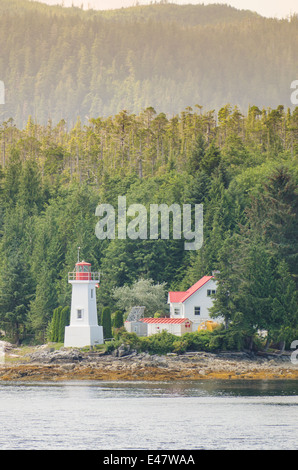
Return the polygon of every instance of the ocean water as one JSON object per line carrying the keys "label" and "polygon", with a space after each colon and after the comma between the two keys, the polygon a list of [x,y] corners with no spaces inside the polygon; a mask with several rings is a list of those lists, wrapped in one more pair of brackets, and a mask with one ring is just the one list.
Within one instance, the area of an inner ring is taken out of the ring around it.
{"label": "ocean water", "polygon": [[183,382],[69,382],[47,383],[16,383],[8,382],[0,383],[0,449],[19,450],[162,450],[195,450],[199,449],[214,450],[294,450],[298,448],[298,381],[205,381]]}

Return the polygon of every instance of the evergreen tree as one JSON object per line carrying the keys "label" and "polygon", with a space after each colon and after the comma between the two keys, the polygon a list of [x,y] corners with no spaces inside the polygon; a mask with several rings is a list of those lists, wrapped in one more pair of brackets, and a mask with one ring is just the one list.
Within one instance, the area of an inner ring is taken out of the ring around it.
{"label": "evergreen tree", "polygon": [[1,328],[17,345],[26,335],[26,329],[28,322],[28,313],[30,301],[33,295],[29,269],[25,259],[19,251],[14,251],[1,262],[1,270],[2,272],[0,280],[0,322]]}
{"label": "evergreen tree", "polygon": [[60,313],[59,328],[58,342],[64,342],[65,328],[65,327],[69,325],[70,319],[70,308],[67,306],[63,308]]}
{"label": "evergreen tree", "polygon": [[61,337],[60,327],[61,317],[61,313],[63,309],[64,308],[60,306],[54,309],[52,318],[49,329],[49,341],[54,342],[59,342],[59,341]]}
{"label": "evergreen tree", "polygon": [[3,183],[3,196],[4,204],[11,207],[15,205],[18,199],[18,196],[20,184],[20,178],[22,169],[22,165],[20,157],[20,152],[15,147],[11,149],[10,157],[5,169],[5,174],[4,172],[5,177]]}
{"label": "evergreen tree", "polygon": [[202,166],[205,158],[206,150],[206,142],[204,137],[201,132],[197,137],[194,148],[188,160],[187,165],[187,169],[190,174],[193,175],[198,171],[202,169]]}
{"label": "evergreen tree", "polygon": [[114,314],[114,318],[113,325],[114,328],[121,328],[123,325],[123,312],[121,310],[117,310]]}
{"label": "evergreen tree", "polygon": [[248,219],[247,235],[252,237],[256,234],[261,237],[271,250],[273,254],[278,255],[280,260],[284,259],[287,263],[292,274],[298,277],[298,241],[297,237],[298,229],[298,197],[297,186],[291,173],[283,167],[279,167],[269,178],[264,187],[264,192],[259,192],[256,198],[253,197],[251,207],[247,209]]}
{"label": "evergreen tree", "polygon": [[30,246],[28,249],[28,226],[31,222],[26,219],[26,213],[23,208],[17,204],[16,206],[6,210],[4,219],[3,234],[0,245],[0,263],[1,268],[0,277],[0,321],[3,330],[7,331],[17,343],[21,340],[28,322],[28,314],[30,302],[34,294],[34,284],[31,276],[30,267]]}
{"label": "evergreen tree", "polygon": [[284,343],[288,342],[288,346],[295,339],[298,331],[298,294],[293,277],[289,272],[289,268],[285,261],[278,262],[278,265],[275,274],[275,288],[274,293],[272,296],[272,312],[271,310],[272,324],[269,333],[269,339],[278,339]]}
{"label": "evergreen tree", "polygon": [[20,177],[20,185],[19,189],[20,193],[19,196],[20,200],[30,215],[34,214],[37,209],[38,213],[41,209],[43,204],[43,194],[41,180],[41,174],[36,161],[30,158],[23,164],[22,171]]}
{"label": "evergreen tree", "polygon": [[104,307],[102,310],[100,325],[103,327],[103,335],[105,339],[111,338],[112,336],[111,317],[111,312],[109,307]]}
{"label": "evergreen tree", "polygon": [[36,287],[34,299],[30,302],[30,310],[28,316],[32,330],[34,331],[36,339],[40,341],[44,341],[47,326],[54,308],[57,303],[57,295],[54,286],[53,277],[49,267],[44,262],[39,272],[39,278]]}
{"label": "evergreen tree", "polygon": [[221,154],[220,150],[217,146],[214,141],[212,141],[205,153],[204,157],[201,162],[200,167],[200,169],[204,171],[209,175],[211,175],[215,169],[219,166],[221,159]]}

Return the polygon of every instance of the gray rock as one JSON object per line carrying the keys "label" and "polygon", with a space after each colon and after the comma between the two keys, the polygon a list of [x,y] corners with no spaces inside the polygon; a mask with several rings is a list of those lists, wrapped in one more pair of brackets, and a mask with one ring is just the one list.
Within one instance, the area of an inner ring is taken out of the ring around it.
{"label": "gray rock", "polygon": [[50,349],[48,350],[43,350],[37,351],[30,355],[30,358],[32,362],[50,363],[57,362],[57,363],[62,362],[76,362],[82,360],[82,354],[79,350],[73,349],[66,349],[54,350]]}

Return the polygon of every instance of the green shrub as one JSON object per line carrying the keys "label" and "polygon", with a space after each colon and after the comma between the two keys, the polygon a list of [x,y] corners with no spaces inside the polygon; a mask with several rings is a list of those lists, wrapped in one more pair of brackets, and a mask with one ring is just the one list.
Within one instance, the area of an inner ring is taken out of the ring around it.
{"label": "green shrub", "polygon": [[176,340],[174,347],[174,352],[181,354],[181,353],[189,351],[210,351],[210,340],[212,333],[208,331],[199,331],[201,332],[186,333],[180,338]]}
{"label": "green shrub", "polygon": [[[107,343],[106,352],[111,352],[122,344],[129,345],[131,349],[140,352],[146,352],[150,354],[157,354],[161,355],[169,353],[173,353],[182,354],[186,352],[194,352],[198,351],[213,352],[224,350],[239,351],[245,349],[250,338],[247,333],[232,329],[225,330],[222,326],[212,332],[207,330],[189,333],[185,333],[183,336],[179,337],[170,333],[165,330],[161,332],[148,337],[139,337],[134,333],[130,333],[126,331],[119,330],[115,337],[116,340],[110,343]],[[257,345],[257,339],[254,339],[255,348]]]}
{"label": "green shrub", "polygon": [[124,343],[120,340],[115,340],[117,341],[107,341],[104,345],[106,354],[110,354],[122,344]]}
{"label": "green shrub", "polygon": [[130,346],[131,349],[140,350],[142,338],[138,336],[134,333],[130,333],[126,331],[125,332],[121,334],[121,338],[122,342],[123,343]]}
{"label": "green shrub", "polygon": [[177,336],[176,336],[164,330],[161,332],[153,335],[148,338],[147,346],[148,350],[149,353],[154,354],[166,354],[172,352],[174,348],[173,345],[177,339]]}
{"label": "green shrub", "polygon": [[214,331],[210,339],[210,351],[221,351],[219,350],[227,351],[239,351],[250,348],[251,341],[254,349],[258,349],[261,347],[261,343],[258,339],[256,335],[252,337],[246,332],[232,327],[228,329],[218,329]]}
{"label": "green shrub", "polygon": [[125,330],[125,331],[122,330],[117,332],[115,336],[115,340],[106,342],[105,344],[106,346],[106,352],[109,353],[116,349],[123,344],[130,347],[131,350],[135,350],[139,352],[142,351],[142,342],[143,338],[138,337],[135,333],[130,333]]}

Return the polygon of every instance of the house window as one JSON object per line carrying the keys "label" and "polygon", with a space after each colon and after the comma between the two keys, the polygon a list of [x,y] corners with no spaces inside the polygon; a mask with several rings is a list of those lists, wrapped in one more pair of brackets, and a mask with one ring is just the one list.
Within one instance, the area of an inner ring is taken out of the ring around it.
{"label": "house window", "polygon": [[200,315],[200,307],[196,306],[194,308],[194,315]]}
{"label": "house window", "polygon": [[82,319],[83,317],[83,309],[77,309],[77,319]]}
{"label": "house window", "polygon": [[216,294],[216,290],[207,289],[207,296],[215,295]]}
{"label": "house window", "polygon": [[174,308],[174,313],[175,315],[179,315],[180,313],[180,308]]}
{"label": "house window", "polygon": [[93,299],[94,295],[94,289],[91,289],[91,299]]}

